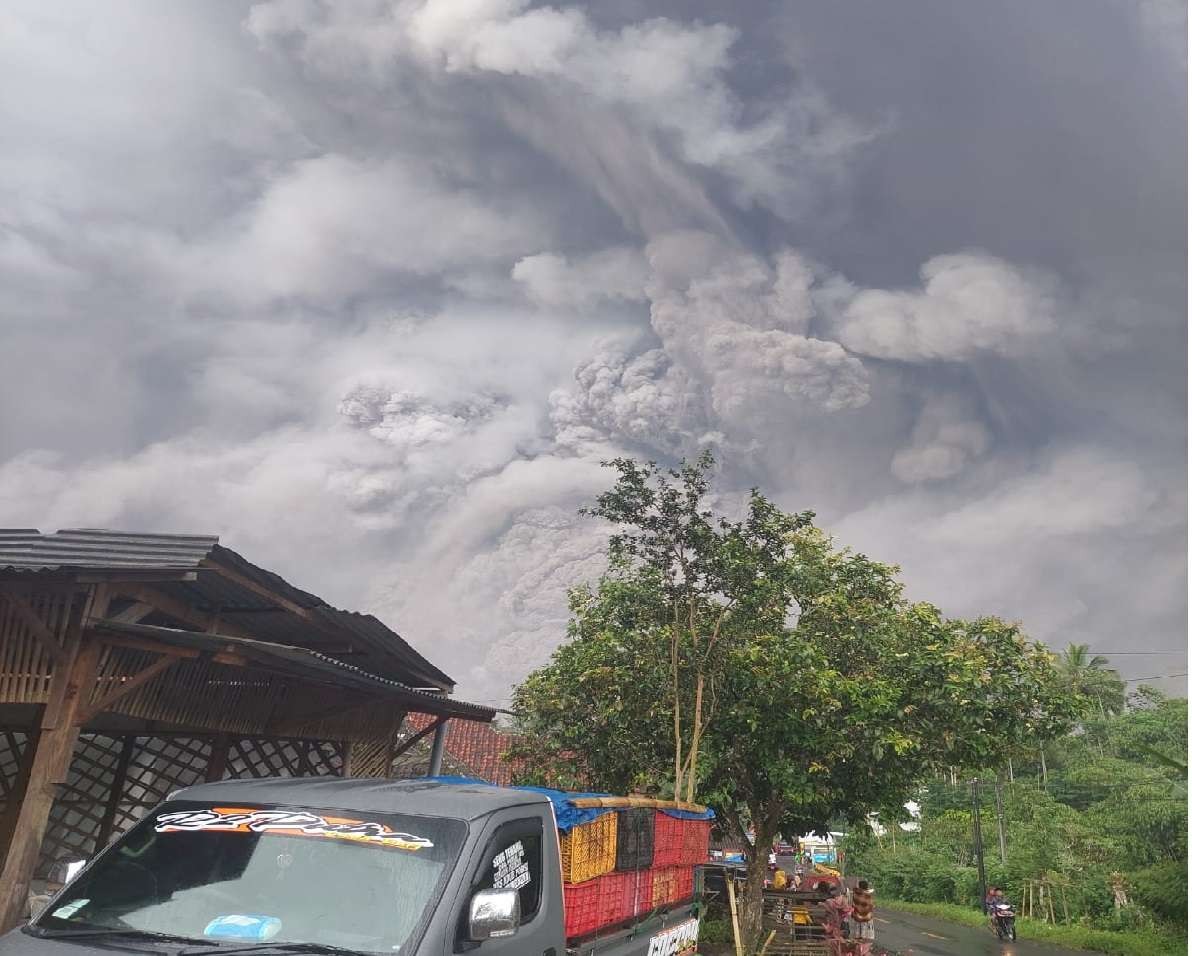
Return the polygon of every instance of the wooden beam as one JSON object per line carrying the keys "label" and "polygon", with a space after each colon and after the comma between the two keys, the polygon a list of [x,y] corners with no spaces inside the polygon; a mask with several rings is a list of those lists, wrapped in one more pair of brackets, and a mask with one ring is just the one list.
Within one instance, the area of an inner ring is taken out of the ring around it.
{"label": "wooden beam", "polygon": [[230,735],[226,733],[221,733],[216,735],[211,744],[212,748],[211,755],[204,776],[205,781],[212,782],[221,780],[224,776],[231,739]]}
{"label": "wooden beam", "polygon": [[126,781],[128,768],[136,742],[136,737],[126,735],[121,738],[121,749],[106,803],[104,813],[96,839],[95,853],[105,848],[111,835]]}
{"label": "wooden beam", "polygon": [[389,753],[386,776],[392,777],[394,766],[397,756],[396,749],[398,745],[397,736],[408,715],[409,711],[399,711],[394,716],[394,721],[389,736]]}
{"label": "wooden beam", "polygon": [[178,658],[171,655],[165,655],[114,687],[97,701],[92,702],[77,711],[76,718],[80,726],[86,723],[100,713],[111,709],[113,705],[139,687],[158,676],[177,662]]}
{"label": "wooden beam", "polygon": [[446,722],[449,718],[445,716],[440,716],[435,719],[422,730],[413,736],[401,742],[398,746],[393,749],[391,757],[395,759],[409,751],[414,745],[427,736],[432,733],[442,724]]}
{"label": "wooden beam", "polygon": [[77,714],[94,686],[100,650],[99,642],[83,640],[83,624],[90,610],[103,614],[106,595],[97,595],[94,587],[85,603],[75,603],[67,632],[66,661],[55,669],[50,688],[50,701],[43,712],[41,731],[34,752],[25,799],[21,802],[9,849],[0,874],[0,932],[5,932],[21,922],[26,910],[30,885],[45,833],[57,786],[66,782],[79,730]]}
{"label": "wooden beam", "polygon": [[16,776],[6,796],[4,812],[0,817],[0,867],[3,867],[15,828],[21,805],[27,791],[29,778],[40,732],[41,714],[44,705],[38,705],[36,721],[25,729],[26,741]]}
{"label": "wooden beam", "polygon": [[269,587],[252,580],[210,559],[205,559],[200,562],[201,569],[210,571],[272,603],[276,606],[307,620],[313,617],[309,609],[295,603],[277,593]]}
{"label": "wooden beam", "polygon": [[86,633],[96,640],[109,646],[173,656],[180,658],[192,659],[200,656],[200,651],[194,648],[186,648],[158,642],[149,639],[115,633],[94,629],[88,629]]}
{"label": "wooden beam", "polygon": [[[156,610],[165,615],[205,633],[217,622],[217,616],[198,610],[184,601],[175,598],[148,585],[147,584],[121,585],[120,592],[135,598],[139,601],[152,605]],[[229,636],[260,640],[244,630],[226,623],[221,625],[221,632]]]}
{"label": "wooden beam", "polygon": [[108,620],[116,623],[129,624],[136,624],[157,610],[154,606],[145,602],[137,601],[118,613],[109,617]]}
{"label": "wooden beam", "polygon": [[32,605],[22,596],[10,591],[3,594],[3,598],[13,607],[30,632],[39,642],[55,662],[61,662],[65,655],[62,647],[57,638],[38,615]]}
{"label": "wooden beam", "polygon": [[74,581],[81,584],[96,584],[113,583],[118,585],[126,581],[153,582],[194,582],[197,578],[197,571],[142,570],[130,568],[122,568],[109,571],[91,571],[79,572],[73,575]]}

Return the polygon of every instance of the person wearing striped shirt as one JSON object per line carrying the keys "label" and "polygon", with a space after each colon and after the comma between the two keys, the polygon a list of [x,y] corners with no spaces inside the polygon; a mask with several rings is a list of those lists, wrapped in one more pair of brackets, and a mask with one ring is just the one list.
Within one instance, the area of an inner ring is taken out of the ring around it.
{"label": "person wearing striped shirt", "polygon": [[854,951],[860,956],[867,954],[875,937],[874,926],[874,894],[867,881],[862,880],[852,893],[851,912],[849,919],[849,938],[855,947]]}

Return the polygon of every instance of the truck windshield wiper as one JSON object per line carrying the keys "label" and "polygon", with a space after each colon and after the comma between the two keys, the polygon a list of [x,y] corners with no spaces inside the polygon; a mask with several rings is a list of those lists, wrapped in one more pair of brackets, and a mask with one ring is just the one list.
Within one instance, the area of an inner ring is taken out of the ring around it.
{"label": "truck windshield wiper", "polygon": [[130,937],[163,942],[175,942],[212,947],[220,945],[213,941],[199,938],[141,930],[129,927],[97,927],[73,929],[54,929],[39,927],[29,927],[28,933],[38,938],[61,939],[106,937]]}
{"label": "truck windshield wiper", "polygon": [[[271,942],[265,941],[257,944],[227,947],[217,943],[219,956],[233,956],[233,954],[243,954],[269,951],[310,954],[329,954],[329,956],[369,956],[361,951],[329,944],[299,941],[293,942]],[[178,956],[189,956],[184,949]]]}

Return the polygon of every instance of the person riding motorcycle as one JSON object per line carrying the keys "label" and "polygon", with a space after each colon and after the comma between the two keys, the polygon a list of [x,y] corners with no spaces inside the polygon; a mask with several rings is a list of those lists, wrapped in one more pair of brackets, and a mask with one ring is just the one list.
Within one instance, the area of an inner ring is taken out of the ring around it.
{"label": "person riding motorcycle", "polygon": [[997,913],[997,907],[1001,904],[1005,903],[1005,898],[1004,893],[1000,887],[994,886],[989,890],[986,900],[986,912],[992,927],[996,933],[997,927],[996,923]]}

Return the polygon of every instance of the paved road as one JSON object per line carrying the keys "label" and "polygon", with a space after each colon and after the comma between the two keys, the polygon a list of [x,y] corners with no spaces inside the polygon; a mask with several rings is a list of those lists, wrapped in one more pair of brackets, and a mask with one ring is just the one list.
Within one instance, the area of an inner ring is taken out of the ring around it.
{"label": "paved road", "polygon": [[[877,902],[877,917],[875,953],[883,949],[911,956],[1097,956],[1086,951],[1072,950],[1032,941],[1000,942],[989,929],[977,929],[913,914],[899,912],[881,908],[880,887]],[[797,861],[784,855],[778,858],[778,866],[792,873]]]}
{"label": "paved road", "polygon": [[917,915],[882,909],[878,900],[875,950],[887,949],[892,952],[914,956],[1090,956],[1087,952],[1061,948],[1032,941],[1001,942],[988,930],[981,930]]}

